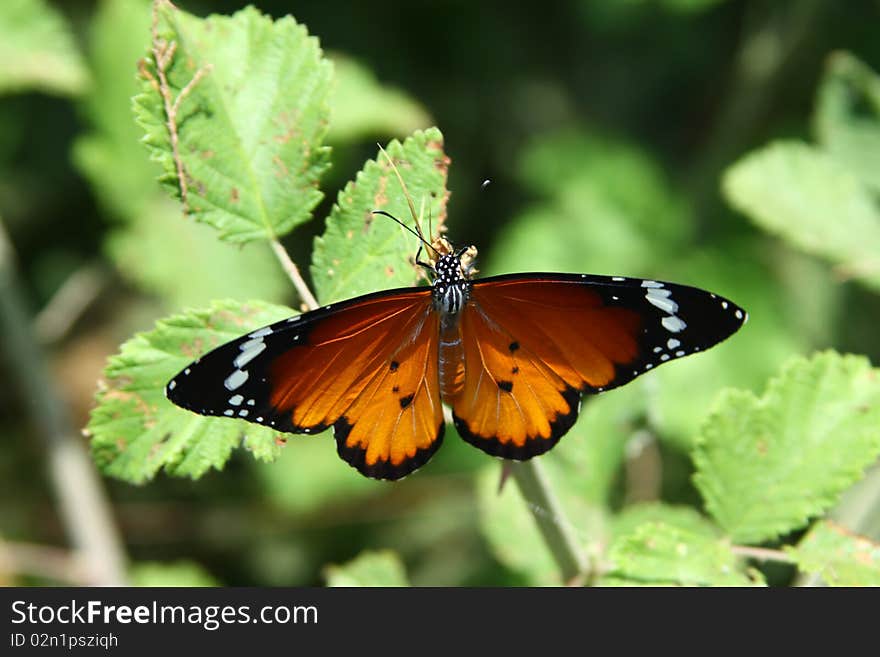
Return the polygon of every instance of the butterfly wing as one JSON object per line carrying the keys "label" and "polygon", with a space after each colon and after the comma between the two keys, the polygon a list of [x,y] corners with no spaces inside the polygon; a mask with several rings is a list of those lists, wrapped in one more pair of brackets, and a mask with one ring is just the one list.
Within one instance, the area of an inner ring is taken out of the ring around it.
{"label": "butterfly wing", "polygon": [[524,460],[549,450],[576,421],[582,393],[595,393],[617,387],[666,362],[710,347],[734,333],[747,319],[746,312],[728,300],[704,290],[676,284],[631,278],[560,274],[503,275],[474,281],[461,320],[464,360],[464,382],[452,402],[455,425],[464,439],[494,456]]}
{"label": "butterfly wing", "polygon": [[317,433],[333,425],[339,455],[366,476],[397,480],[425,463],[441,444],[444,426],[438,383],[438,316],[432,309],[430,289],[410,288],[367,295],[272,324],[215,349],[179,373],[166,385],[166,395],[175,404],[204,415],[237,417],[290,433]]}

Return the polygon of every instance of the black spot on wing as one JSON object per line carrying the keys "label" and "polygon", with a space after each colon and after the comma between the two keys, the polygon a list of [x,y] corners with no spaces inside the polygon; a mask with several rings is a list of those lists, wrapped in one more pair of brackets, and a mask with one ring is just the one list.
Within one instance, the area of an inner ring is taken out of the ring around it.
{"label": "black spot on wing", "polygon": [[507,381],[499,380],[497,383],[498,387],[502,390],[509,393],[513,391],[513,384],[511,381]]}
{"label": "black spot on wing", "polygon": [[568,406],[568,411],[557,415],[550,421],[550,432],[548,436],[528,436],[523,445],[517,445],[511,442],[503,442],[496,436],[484,436],[471,431],[464,420],[458,417],[453,413],[454,424],[459,434],[464,440],[491,455],[514,460],[527,460],[550,450],[573,425],[577,418],[580,405],[580,392],[575,388],[567,387],[562,394]]}

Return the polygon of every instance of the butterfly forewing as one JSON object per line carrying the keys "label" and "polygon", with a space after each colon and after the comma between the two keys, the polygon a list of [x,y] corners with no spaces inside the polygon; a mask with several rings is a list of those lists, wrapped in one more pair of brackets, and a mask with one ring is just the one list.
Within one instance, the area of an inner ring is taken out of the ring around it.
{"label": "butterfly forewing", "polygon": [[664,363],[711,347],[736,331],[747,318],[745,312],[730,301],[700,289],[664,282],[618,277],[560,274],[526,274],[495,277],[474,281],[460,324],[465,356],[465,377],[460,392],[451,400],[455,422],[461,436],[489,453],[509,458],[526,459],[549,450],[576,420],[581,393],[594,393],[617,387]]}
{"label": "butterfly forewing", "polygon": [[238,417],[286,432],[315,433],[334,426],[339,455],[369,477],[396,479],[424,464],[440,444],[444,428],[437,373],[438,317],[432,310],[430,289],[416,288],[382,292],[357,298],[272,324],[217,348],[183,370],[165,388],[170,401],[204,415]]}

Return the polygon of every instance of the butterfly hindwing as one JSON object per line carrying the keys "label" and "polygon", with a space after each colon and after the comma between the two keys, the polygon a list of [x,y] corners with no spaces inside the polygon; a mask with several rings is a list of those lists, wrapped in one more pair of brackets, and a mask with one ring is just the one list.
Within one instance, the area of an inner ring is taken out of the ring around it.
{"label": "butterfly hindwing", "polygon": [[576,420],[581,393],[598,393],[624,384],[663,363],[708,348],[735,332],[747,318],[744,311],[728,300],[697,288],[656,281],[629,278],[563,274],[522,274],[474,280],[460,325],[466,362],[463,387],[451,402],[457,429],[464,438],[490,454],[523,460],[549,450]]}
{"label": "butterfly hindwing", "polygon": [[317,433],[333,425],[340,456],[368,477],[391,479],[402,477],[426,462],[439,446],[444,429],[437,374],[437,316],[431,309],[431,290],[411,288],[370,294],[272,324],[215,349],[190,365],[170,381],[165,392],[174,403],[204,415],[238,417],[288,433]]}

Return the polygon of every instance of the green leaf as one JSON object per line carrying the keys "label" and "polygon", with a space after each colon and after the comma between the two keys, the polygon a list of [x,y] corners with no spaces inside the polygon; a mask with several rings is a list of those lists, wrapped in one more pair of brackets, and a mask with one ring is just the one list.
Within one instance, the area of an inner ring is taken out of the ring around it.
{"label": "green leaf", "polygon": [[101,202],[113,219],[136,218],[160,191],[155,178],[161,169],[145,155],[144,148],[139,142],[143,132],[132,119],[131,98],[140,88],[136,75],[138,61],[143,55],[144,44],[149,40],[150,14],[148,0],[114,0],[101,3],[90,27],[88,58],[94,81],[89,93],[83,96],[79,109],[92,128],[74,143],[73,160],[89,181]]}
{"label": "green leaf", "polygon": [[180,560],[173,562],[139,562],[132,565],[129,575],[133,586],[146,587],[213,587],[220,586],[219,581],[210,574],[206,569],[196,562],[185,560]]}
{"label": "green leaf", "polygon": [[[179,153],[187,189],[185,208],[199,219],[219,229],[221,238],[234,242],[277,238],[310,219],[312,210],[323,196],[317,188],[319,178],[328,165],[329,149],[320,145],[327,131],[332,65],[323,57],[317,41],[289,15],[274,22],[250,6],[230,17],[216,15],[203,20],[159,2],[159,38],[176,46],[166,73],[175,102],[185,88],[190,85],[180,104],[176,123],[179,140]],[[135,99],[136,116],[146,133],[145,142],[166,171],[162,179],[178,195],[180,184],[166,121],[166,111],[158,87],[159,74],[151,54],[141,92]]]}
{"label": "green leaf", "polygon": [[857,479],[880,452],[880,379],[866,358],[825,352],[808,359],[794,359],[768,385],[765,394],[759,398],[749,391],[726,390],[703,425],[693,455],[697,470],[694,480],[712,516],[736,542],[759,543],[801,527],[836,501],[840,493]]}
{"label": "green leaf", "polygon": [[[371,214],[371,210],[382,209],[411,226],[410,211],[399,183],[384,155],[379,155],[377,159],[368,161],[355,180],[342,190],[327,220],[325,232],[315,240],[311,271],[318,299],[324,304],[376,290],[413,285],[417,280],[417,268],[411,261],[419,245],[415,237],[386,217]],[[445,222],[448,194],[445,187],[449,160],[443,150],[443,137],[439,130],[432,128],[414,133],[402,143],[393,140],[386,149],[403,177],[417,211],[421,210],[424,201],[424,218],[432,218],[434,232],[439,231]],[[427,222],[423,227],[427,233]]]}
{"label": "green leaf", "polygon": [[880,192],[880,76],[848,52],[836,52],[829,57],[826,72],[819,89],[816,113],[814,119],[815,131],[819,144],[831,155],[876,192]]}
{"label": "green leaf", "polygon": [[404,587],[409,585],[403,563],[397,553],[389,550],[382,551],[365,551],[353,560],[341,565],[330,565],[325,568],[324,573],[328,587]]}
{"label": "green leaf", "polygon": [[56,11],[44,0],[4,0],[0,5],[0,60],[3,64],[0,68],[0,94],[5,94],[33,90],[62,95],[74,95],[82,93],[88,85],[88,73],[76,48],[72,35],[61,14]]}
{"label": "green leaf", "polygon": [[848,273],[876,288],[880,288],[880,212],[867,186],[862,183],[858,176],[833,157],[815,148],[799,142],[777,142],[748,155],[726,171],[723,182],[723,190],[728,201],[758,225],[808,253],[821,256],[840,266]]}
{"label": "green leaf", "polygon": [[140,213],[132,217],[129,224],[112,232],[106,243],[106,250],[125,277],[145,290],[159,295],[173,308],[203,306],[218,298],[228,298],[240,301],[255,299],[271,302],[280,302],[288,298],[291,287],[269,246],[264,243],[233,245],[216,240],[212,228],[181,216],[179,206],[168,199],[155,194],[152,201],[144,205]]}
{"label": "green leaf", "polygon": [[764,583],[757,573],[751,573],[751,577],[744,572],[736,556],[725,541],[709,537],[702,531],[697,532],[657,522],[649,522],[638,527],[634,531],[615,540],[609,548],[608,559],[612,565],[610,572],[611,577],[645,582],[690,585],[733,586],[747,586]]}
{"label": "green leaf", "polygon": [[210,309],[190,312],[159,321],[154,330],[137,335],[122,345],[120,352],[109,360],[87,429],[95,462],[106,474],[135,483],[142,483],[152,478],[162,468],[171,475],[198,478],[211,468],[221,469],[245,434],[245,443],[258,458],[270,460],[276,457],[279,450],[272,430],[236,419],[201,416],[175,406],[164,397],[164,385],[191,361],[215,347],[246,332],[294,314],[287,308],[256,302],[245,304],[225,301],[214,303]]}
{"label": "green leaf", "polygon": [[818,575],[829,586],[880,586],[880,545],[864,537],[853,534],[841,527],[826,520],[815,524],[807,535],[795,546],[786,546],[786,550],[793,558],[799,569],[807,573]]}
{"label": "green leaf", "polygon": [[336,76],[336,83],[330,98],[331,118],[328,140],[334,142],[350,142],[367,136],[390,135],[402,137],[416,130],[426,128],[431,125],[431,119],[424,108],[403,92],[395,88],[381,85],[376,79],[372,71],[350,57],[334,54],[332,58]]}
{"label": "green leaf", "polygon": [[632,533],[638,529],[641,525],[649,523],[659,523],[692,534],[703,536],[710,539],[719,538],[721,533],[718,527],[692,507],[671,505],[659,502],[651,502],[627,506],[621,512],[614,516],[612,526],[614,536],[621,537]]}
{"label": "green leaf", "polygon": [[323,434],[299,438],[291,449],[285,449],[272,464],[261,464],[253,469],[253,475],[261,484],[265,497],[287,513],[303,513],[314,511],[323,505],[333,503],[349,503],[388,490],[386,483],[365,477],[339,459],[336,449],[335,442]]}

